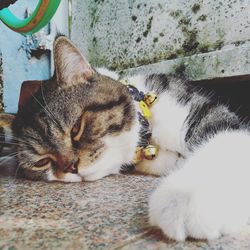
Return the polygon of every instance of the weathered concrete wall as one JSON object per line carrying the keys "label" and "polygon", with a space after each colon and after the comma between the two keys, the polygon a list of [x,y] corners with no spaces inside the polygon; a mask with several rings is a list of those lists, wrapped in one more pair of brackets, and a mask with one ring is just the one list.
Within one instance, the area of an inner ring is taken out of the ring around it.
{"label": "weathered concrete wall", "polygon": [[207,53],[197,54],[190,56],[184,57],[180,57],[176,59],[172,60],[164,60],[160,62],[125,70],[125,74],[126,73],[132,74],[138,72],[153,73],[162,73],[185,74],[190,80],[210,79],[223,77],[238,76],[250,74],[250,42],[246,42],[240,46],[232,45],[228,45],[219,50],[214,51]]}
{"label": "weathered concrete wall", "polygon": [[[6,112],[11,112],[15,113],[17,110],[17,105],[19,97],[19,93],[20,87],[23,81],[27,80],[42,79],[47,79],[50,75],[50,59],[48,54],[41,54],[39,59],[33,56],[30,57],[29,50],[31,46],[32,48],[31,40],[27,40],[26,37],[12,31],[0,22],[0,51],[2,54],[2,71],[3,69],[2,79],[4,91],[3,92],[3,97],[5,109]],[[29,6],[32,10],[37,3],[37,1],[24,0],[22,1],[18,1],[14,6],[13,4],[12,9],[16,15],[23,19],[26,8],[24,7]],[[0,91],[2,90],[0,85]]]}
{"label": "weathered concrete wall", "polygon": [[[86,53],[91,62],[96,66],[105,65],[110,68],[118,70],[130,69],[143,65],[154,64],[153,68],[170,73],[183,69],[193,79],[211,78],[219,76],[226,76],[249,73],[249,67],[250,57],[249,53],[250,27],[250,0],[229,0],[225,1],[209,0],[178,0],[174,1],[168,0],[153,0],[149,1],[141,0],[116,0],[75,0],[73,4],[73,15],[72,38]],[[143,70],[151,69],[153,67],[147,67]]]}

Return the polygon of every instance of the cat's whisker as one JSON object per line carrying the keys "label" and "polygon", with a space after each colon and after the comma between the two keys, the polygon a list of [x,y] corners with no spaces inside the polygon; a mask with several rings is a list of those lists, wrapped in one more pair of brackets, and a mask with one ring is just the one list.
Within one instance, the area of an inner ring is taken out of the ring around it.
{"label": "cat's whisker", "polygon": [[[0,134],[0,140],[1,138],[5,139],[5,138],[9,139],[13,139],[14,144],[16,141],[18,144],[18,142],[28,145],[27,141],[23,140],[22,139],[9,134]],[[5,143],[8,144],[8,142]]]}
{"label": "cat's whisker", "polygon": [[[57,118],[56,117],[51,110],[50,110],[46,100],[45,97],[43,89],[43,85],[41,82],[41,90],[43,101],[44,99],[45,106],[51,115],[55,120],[56,122],[57,120]],[[61,126],[59,125],[61,124],[57,123],[58,126]]]}
{"label": "cat's whisker", "polygon": [[30,93],[31,95],[34,99],[44,110],[48,115],[53,122],[58,126],[61,127],[61,126],[58,121],[54,120],[55,116],[54,118],[53,116],[40,102],[32,93]]}
{"label": "cat's whisker", "polygon": [[17,175],[19,170],[21,169],[21,165],[18,165],[15,172],[14,179],[15,181],[17,179]]}
{"label": "cat's whisker", "polygon": [[8,154],[6,155],[0,156],[0,165],[5,158],[9,158],[15,156],[16,156],[24,152],[28,152],[30,150],[19,150],[21,151],[16,151]]}
{"label": "cat's whisker", "polygon": [[[16,151],[14,152],[13,152],[9,154],[2,156],[5,157],[10,157],[14,155],[20,153]],[[1,158],[0,160],[1,162]]]}
{"label": "cat's whisker", "polygon": [[[18,164],[14,177],[14,181],[15,180],[17,179],[17,175],[20,168],[21,170],[22,166],[21,164]],[[33,166],[34,162],[32,162],[29,160],[28,159],[29,164],[30,162],[29,167]]]}
{"label": "cat's whisker", "polygon": [[[6,162],[12,159],[17,157],[19,154],[23,154],[24,152],[26,153],[30,150],[23,150],[16,152],[12,154],[9,154],[12,156],[8,156],[2,163],[0,159],[0,165],[1,165]],[[17,164],[17,166],[14,176],[14,180],[18,179],[17,178],[18,172],[22,167],[22,164],[18,163],[20,164]],[[30,164],[31,167],[33,165],[29,159],[28,161]]]}
{"label": "cat's whisker", "polygon": [[0,141],[0,146],[2,146],[4,148],[9,148],[13,147],[17,148],[17,147],[22,145],[23,146],[29,147],[29,144],[24,142],[17,142],[19,141],[10,142]]}
{"label": "cat's whisker", "polygon": [[[11,145],[19,146],[20,144],[21,143],[7,142],[0,142],[0,145],[6,146]],[[27,143],[26,145],[28,145]]]}
{"label": "cat's whisker", "polygon": [[15,158],[18,154],[17,152],[17,154],[10,156],[4,156],[3,159],[0,159],[0,166],[1,166],[5,163]]}

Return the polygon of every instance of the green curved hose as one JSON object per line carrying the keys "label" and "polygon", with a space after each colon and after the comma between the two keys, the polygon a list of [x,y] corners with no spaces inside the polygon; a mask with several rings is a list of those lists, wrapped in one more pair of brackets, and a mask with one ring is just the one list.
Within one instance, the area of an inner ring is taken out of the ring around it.
{"label": "green curved hose", "polygon": [[61,0],[39,0],[39,2],[37,6],[33,12],[30,16],[24,19],[20,19],[15,16],[8,8],[6,8],[0,11],[0,20],[5,24],[11,29],[14,31],[24,34],[32,34],[38,31],[46,25],[51,19],[55,13],[59,5]]}

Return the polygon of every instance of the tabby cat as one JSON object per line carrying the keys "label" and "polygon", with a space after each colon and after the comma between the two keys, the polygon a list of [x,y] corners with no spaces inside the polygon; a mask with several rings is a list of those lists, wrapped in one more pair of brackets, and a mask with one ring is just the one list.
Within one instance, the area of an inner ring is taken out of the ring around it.
{"label": "tabby cat", "polygon": [[139,75],[128,78],[128,83],[133,82],[139,93],[155,92],[158,99],[150,109],[152,116],[147,123],[140,113],[139,105],[127,86],[119,82],[116,74],[103,69],[96,70],[91,67],[79,50],[66,37],[60,36],[54,42],[55,77],[42,83],[40,90],[19,110],[12,124],[14,136],[18,139],[18,163],[28,178],[50,181],[62,181],[66,182],[93,181],[109,175],[118,173],[124,165],[133,164],[134,155],[138,146],[142,145],[145,139],[158,148],[158,155],[152,160],[144,160],[135,165],[137,170],[146,173],[164,176],[159,186],[152,194],[149,201],[149,215],[151,224],[160,227],[168,237],[181,241],[188,237],[212,239],[235,231],[247,223],[250,212],[250,201],[249,197],[250,185],[250,139],[249,130],[241,122],[237,115],[229,111],[226,106],[212,101],[208,96],[190,85],[184,80],[162,74],[145,76]]}

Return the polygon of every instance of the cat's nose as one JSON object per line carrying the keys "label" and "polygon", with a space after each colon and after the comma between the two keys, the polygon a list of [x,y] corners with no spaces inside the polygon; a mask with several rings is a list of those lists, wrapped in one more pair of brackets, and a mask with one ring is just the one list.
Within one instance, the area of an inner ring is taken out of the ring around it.
{"label": "cat's nose", "polygon": [[78,162],[74,162],[70,163],[67,167],[66,165],[66,168],[64,168],[64,172],[77,174],[78,172],[78,167],[77,169]]}
{"label": "cat's nose", "polygon": [[58,169],[60,169],[62,172],[67,173],[76,173],[74,174],[78,173],[78,167],[79,159],[77,160],[71,160],[71,161],[66,158],[59,155],[60,156],[57,156],[56,164]]}

